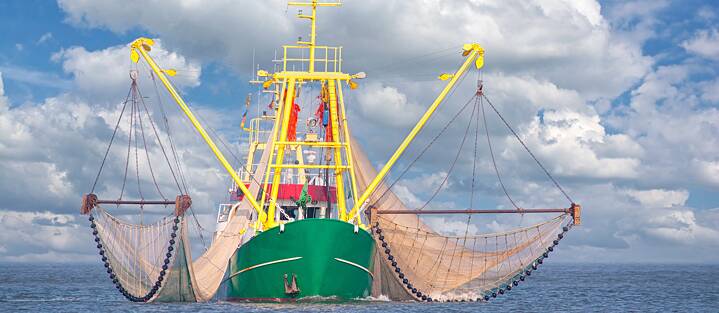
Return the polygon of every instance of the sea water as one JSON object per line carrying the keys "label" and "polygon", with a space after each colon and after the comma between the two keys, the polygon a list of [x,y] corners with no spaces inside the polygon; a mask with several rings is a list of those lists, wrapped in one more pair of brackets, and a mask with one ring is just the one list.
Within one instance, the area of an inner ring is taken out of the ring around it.
{"label": "sea water", "polygon": [[102,312],[270,312],[368,312],[372,311],[395,312],[642,312],[719,312],[719,265],[603,264],[563,264],[547,262],[526,281],[506,294],[486,303],[427,303],[393,302],[371,299],[334,303],[266,304],[220,302],[196,303],[144,304],[132,303],[124,299],[111,284],[101,264],[0,264],[0,312],[77,312],[81,311]]}

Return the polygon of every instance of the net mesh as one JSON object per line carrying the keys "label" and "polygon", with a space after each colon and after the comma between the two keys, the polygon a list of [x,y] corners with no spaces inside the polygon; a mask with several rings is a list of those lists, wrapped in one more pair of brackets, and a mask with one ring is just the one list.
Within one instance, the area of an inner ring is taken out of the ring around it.
{"label": "net mesh", "polygon": [[[245,238],[250,238],[253,232],[250,226],[250,215],[245,213],[252,211],[252,205],[245,199],[232,207],[227,224],[221,231],[217,232],[211,245],[194,262],[191,254],[187,220],[182,216],[176,218],[172,216],[164,217],[154,223],[145,225],[130,223],[114,216],[103,208],[98,206],[90,212],[97,243],[112,279],[123,294],[132,301],[164,301],[168,302],[207,301],[213,298],[223,280],[229,259]],[[265,173],[269,156],[269,149],[265,149],[254,173]],[[252,194],[258,194],[260,187],[258,180],[253,180],[248,188]]]}
{"label": "net mesh", "polygon": [[[511,285],[539,262],[571,219],[568,214],[563,214],[532,226],[514,229],[507,232],[462,236],[453,236],[441,234],[424,223],[418,215],[410,214],[372,215],[371,222],[375,233],[378,255],[375,261],[374,277],[379,277],[373,286],[375,295],[383,294],[395,300],[430,298],[440,300],[474,300],[496,292]],[[376,171],[358,144],[352,144],[352,150],[355,163],[358,188],[363,191],[376,175]],[[387,186],[381,185],[369,201],[376,210],[406,210],[410,209],[390,190],[385,192]]]}
{"label": "net mesh", "polygon": [[112,279],[116,279],[118,287],[124,289],[131,300],[176,302],[181,301],[206,301],[213,298],[224,276],[228,261],[240,243],[249,225],[248,216],[236,214],[243,205],[235,205],[227,226],[217,234],[211,246],[193,262],[189,246],[188,224],[185,218],[178,218],[179,223],[175,223],[175,216],[165,217],[153,224],[141,225],[126,222],[112,215],[100,206],[92,210],[93,224],[97,232],[97,242]]}
{"label": "net mesh", "polygon": [[391,265],[394,261],[406,279],[418,290],[436,299],[447,300],[480,298],[496,289],[510,284],[537,261],[552,243],[566,220],[565,214],[545,222],[509,232],[469,236],[446,236],[433,231],[425,231],[414,226],[402,225],[394,222],[392,216],[378,216],[376,229],[384,239],[377,241],[380,252],[392,257],[392,260],[385,258],[385,265]]}
{"label": "net mesh", "polygon": [[161,274],[165,262],[170,263],[175,261],[177,254],[167,249],[174,250],[172,236],[177,227],[173,217],[164,217],[152,224],[144,225],[129,223],[117,218],[101,207],[97,207],[92,211],[93,225],[95,229],[96,241],[112,279],[130,295],[141,298],[158,291],[151,292]]}

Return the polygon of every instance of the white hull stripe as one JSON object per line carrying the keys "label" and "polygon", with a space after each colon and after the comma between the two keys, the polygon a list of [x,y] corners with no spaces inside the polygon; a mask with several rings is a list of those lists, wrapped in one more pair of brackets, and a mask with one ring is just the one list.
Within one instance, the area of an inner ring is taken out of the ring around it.
{"label": "white hull stripe", "polygon": [[234,273],[227,278],[226,280],[240,274],[244,272],[250,271],[250,270],[265,266],[279,263],[297,260],[302,259],[302,257],[291,257],[293,258],[289,258],[271,261],[251,266]]}
{"label": "white hull stripe", "polygon": [[337,261],[354,266],[364,271],[369,274],[372,279],[374,279],[372,272],[370,271],[366,268],[360,265],[350,261],[339,258],[333,258]]}

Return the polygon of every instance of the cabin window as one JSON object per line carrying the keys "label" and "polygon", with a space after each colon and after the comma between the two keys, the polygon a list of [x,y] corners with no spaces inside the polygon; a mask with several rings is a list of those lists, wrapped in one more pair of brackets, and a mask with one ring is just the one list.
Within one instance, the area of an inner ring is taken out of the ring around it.
{"label": "cabin window", "polygon": [[321,208],[317,207],[308,207],[306,210],[306,218],[319,218],[320,216],[320,212]]}

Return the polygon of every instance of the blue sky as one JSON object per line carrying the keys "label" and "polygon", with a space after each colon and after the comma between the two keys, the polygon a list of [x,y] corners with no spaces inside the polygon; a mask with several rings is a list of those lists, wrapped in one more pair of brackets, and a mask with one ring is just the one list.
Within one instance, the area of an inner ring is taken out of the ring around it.
{"label": "blue sky", "polygon": [[[114,32],[101,28],[76,27],[66,22],[66,15],[53,1],[33,0],[29,1],[7,1],[0,4],[1,25],[7,29],[22,27],[21,31],[9,32],[4,36],[0,52],[0,64],[4,68],[5,90],[12,103],[16,105],[28,101],[38,101],[71,88],[72,75],[62,70],[62,64],[51,60],[52,55],[64,48],[75,46],[82,46],[89,50],[96,50],[129,42],[141,36],[151,36],[153,32],[137,27],[121,32]],[[203,65],[204,71],[202,79],[204,85],[187,94],[188,100],[204,100],[217,106],[236,106],[235,99],[243,99],[248,89],[247,77],[250,73],[250,68],[241,74],[228,69],[219,62],[209,62]],[[220,85],[224,87],[209,88]]]}
{"label": "blue sky", "polygon": [[[414,6],[401,1],[392,2],[347,0],[342,8],[320,11],[320,42],[345,46],[346,68],[351,71],[367,70],[368,76],[358,91],[346,94],[354,132],[375,164],[382,163],[442,86],[426,78],[457,66],[456,51],[445,49],[478,40],[488,50],[484,78],[488,93],[550,170],[586,208],[586,225],[576,231],[559,257],[567,261],[638,262],[717,262],[719,256],[719,119],[719,6],[713,1],[565,1],[521,2],[429,1]],[[96,168],[95,161],[127,88],[126,74],[130,66],[124,45],[141,35],[159,39],[158,60],[181,71],[177,81],[186,99],[233,145],[239,146],[237,125],[246,93],[256,91],[248,83],[254,53],[261,68],[269,69],[273,50],[306,34],[306,27],[282,1],[243,2],[221,1],[118,2],[61,0],[57,1],[5,1],[0,4],[0,26],[7,30],[0,40],[0,75],[4,89],[0,99],[0,129],[7,132],[0,140],[0,196],[0,239],[23,238],[25,245],[0,243],[0,261],[45,260],[81,261],[90,259],[82,219],[76,218],[76,204]],[[527,206],[564,205],[556,193],[505,135],[497,134],[499,163],[508,178],[509,190]],[[212,224],[214,206],[224,197],[227,181],[198,139],[188,136],[181,142],[192,156],[185,160],[198,194],[197,202],[208,208],[200,212],[207,224]],[[421,203],[426,196],[420,190],[435,188],[445,169],[436,166],[448,158],[441,151],[456,151],[456,142],[448,140],[419,163],[397,192],[410,204]],[[488,168],[482,175],[484,207],[507,207]],[[472,89],[472,79],[467,80],[436,120],[445,120]],[[477,231],[493,231],[514,223],[500,219],[476,223]],[[462,196],[450,192],[440,197],[442,207],[463,207]],[[419,142],[429,139],[442,125],[430,125]],[[449,180],[453,186],[464,186],[468,177],[460,175]],[[449,138],[458,138],[462,126],[451,129]],[[464,157],[460,162],[461,169],[470,164]],[[50,192],[31,197],[38,189]],[[33,235],[38,224],[44,231]],[[450,221],[434,220],[436,226]],[[432,58],[420,57],[435,52]]]}

